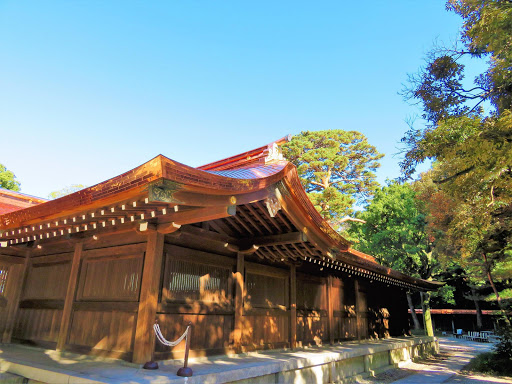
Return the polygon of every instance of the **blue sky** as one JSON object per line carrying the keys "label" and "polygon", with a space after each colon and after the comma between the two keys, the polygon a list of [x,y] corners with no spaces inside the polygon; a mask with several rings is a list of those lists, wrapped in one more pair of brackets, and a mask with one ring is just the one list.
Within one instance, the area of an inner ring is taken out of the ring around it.
{"label": "blue sky", "polygon": [[461,22],[457,15],[447,12],[443,1],[367,1],[363,2],[319,1],[6,1],[0,1],[0,162],[15,173],[25,193],[45,197],[51,192],[76,183],[93,185],[142,164],[160,153],[188,165],[197,166],[260,146],[289,134],[296,134],[304,130],[340,129],[361,131],[386,156],[378,173],[379,182],[399,176],[397,153],[400,139],[407,129],[406,118],[418,112],[402,100],[398,94],[409,73],[415,72],[435,40],[450,42],[456,38]]}

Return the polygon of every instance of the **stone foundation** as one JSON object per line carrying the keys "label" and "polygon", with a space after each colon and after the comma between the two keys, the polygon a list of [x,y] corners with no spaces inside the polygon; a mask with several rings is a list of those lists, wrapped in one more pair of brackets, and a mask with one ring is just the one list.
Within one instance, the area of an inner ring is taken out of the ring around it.
{"label": "stone foundation", "polygon": [[[270,373],[263,367],[259,367],[260,375],[248,377],[240,380],[227,381],[234,384],[261,384],[292,383],[297,384],[302,383],[306,384],[341,383],[349,383],[358,378],[371,376],[389,369],[396,368],[402,363],[418,357],[426,357],[439,352],[439,344],[437,339],[429,337],[421,337],[412,339],[398,341],[394,339],[388,343],[382,341],[376,342],[374,346],[367,343],[356,346],[347,351],[347,345],[342,345],[343,351],[337,352],[337,348],[333,347],[321,352],[317,359],[311,359],[298,357],[292,361],[282,363],[282,370]],[[276,364],[272,364],[271,369],[276,370]],[[294,369],[289,369],[291,365],[295,365]]]}

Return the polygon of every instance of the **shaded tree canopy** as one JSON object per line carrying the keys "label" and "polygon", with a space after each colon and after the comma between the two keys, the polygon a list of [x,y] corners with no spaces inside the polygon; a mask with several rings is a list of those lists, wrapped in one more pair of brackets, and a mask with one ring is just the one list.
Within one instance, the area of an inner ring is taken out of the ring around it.
{"label": "shaded tree canopy", "polygon": [[[456,45],[450,49],[445,48],[432,51],[427,60],[427,65],[417,74],[410,77],[409,86],[404,92],[405,99],[419,104],[426,125],[419,129],[412,127],[402,140],[406,147],[405,159],[401,164],[404,179],[410,178],[418,164],[428,159],[435,160],[431,178],[441,191],[455,203],[446,226],[447,241],[466,267],[472,266],[479,270],[478,274],[485,276],[495,291],[499,303],[500,299],[495,284],[496,279],[506,282],[511,277],[512,237],[512,27],[512,2],[505,0],[449,0],[446,8],[461,16],[464,24]],[[487,68],[468,85],[465,66],[466,58],[487,59]]]}
{"label": "shaded tree canopy", "polygon": [[20,184],[16,179],[16,177],[13,172],[9,171],[3,164],[0,164],[0,187],[3,188],[15,191],[19,191],[20,189]]}
{"label": "shaded tree canopy", "polygon": [[[416,165],[428,158],[437,159],[452,144],[487,131],[484,135],[488,140],[510,143],[512,138],[509,123],[503,122],[509,129],[496,131],[489,126],[502,118],[509,119],[512,102],[512,34],[512,2],[505,0],[449,0],[446,8],[463,17],[463,29],[454,48],[437,48],[428,54],[426,66],[414,75],[410,75],[408,85],[403,91],[404,98],[420,106],[427,127],[421,129],[411,128],[402,140],[407,150],[405,158],[401,165],[406,179],[414,173]],[[467,58],[488,58],[488,69],[474,78],[473,84],[469,85],[465,77],[465,66],[462,62]],[[433,136],[441,136],[445,139],[435,145],[427,145]],[[487,101],[493,108],[486,112],[482,107]],[[444,132],[435,132],[442,123]],[[473,120],[469,127],[465,127],[469,120]],[[468,167],[458,170],[463,173]],[[467,121],[458,121],[459,117]]]}
{"label": "shaded tree canopy", "polygon": [[297,167],[299,176],[308,196],[320,213],[335,226],[339,224],[343,216],[353,213],[353,206],[355,202],[363,202],[373,195],[374,191],[378,188],[378,184],[375,180],[375,171],[380,165],[378,160],[384,156],[378,152],[374,146],[370,145],[364,135],[355,131],[333,130],[326,130],[322,131],[306,131],[293,137],[291,141],[282,146],[283,156]]}

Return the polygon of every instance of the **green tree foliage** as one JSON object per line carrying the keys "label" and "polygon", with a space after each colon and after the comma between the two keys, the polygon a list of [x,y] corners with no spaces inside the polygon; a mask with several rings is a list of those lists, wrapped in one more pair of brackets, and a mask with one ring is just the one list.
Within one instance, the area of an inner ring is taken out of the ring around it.
{"label": "green tree foliage", "polygon": [[[457,46],[452,49],[439,49],[432,52],[425,67],[417,75],[410,77],[410,86],[405,92],[405,97],[416,102],[421,106],[426,124],[424,129],[411,129],[402,140],[408,146],[405,158],[401,164],[406,178],[411,176],[417,164],[427,159],[435,160],[432,179],[443,193],[455,202],[456,208],[447,226],[447,237],[463,261],[468,265],[479,267],[480,275],[486,276],[500,302],[495,280],[509,280],[512,272],[507,266],[512,253],[512,28],[512,2],[504,0],[450,0],[446,7],[462,17],[464,24]],[[488,68],[474,79],[473,84],[468,87],[465,77],[465,66],[461,63],[467,57],[488,59]],[[491,110],[484,112],[483,105],[491,105]]]}
{"label": "green tree foliage", "polygon": [[291,141],[282,146],[283,155],[297,167],[298,173],[302,183],[309,197],[319,212],[336,227],[340,222],[341,218],[352,213],[354,202],[362,202],[372,196],[379,184],[375,181],[375,171],[380,165],[377,161],[384,156],[378,152],[374,146],[370,145],[364,135],[355,131],[330,130],[312,132],[306,131],[293,137]]}
{"label": "green tree foliage", "polygon": [[[430,280],[439,266],[436,256],[433,252],[432,240],[427,231],[425,208],[421,201],[416,198],[416,193],[410,184],[391,183],[377,192],[368,207],[357,216],[366,223],[356,223],[351,226],[352,235],[361,240],[357,248],[364,252],[374,255],[380,263],[410,275]],[[428,321],[430,293],[424,293],[422,302],[428,333],[433,335],[432,324]],[[454,296],[446,287],[440,294],[448,298]],[[408,303],[411,307],[411,299]]]}
{"label": "green tree foliage", "polygon": [[15,191],[19,191],[20,189],[20,184],[16,179],[15,175],[10,171],[2,164],[0,164],[0,187],[3,188]]}
{"label": "green tree foliage", "polygon": [[56,199],[70,194],[78,191],[82,189],[86,188],[86,186],[81,184],[73,184],[71,185],[66,187],[60,190],[51,192],[48,196],[49,199]]}
{"label": "green tree foliage", "polygon": [[391,183],[378,191],[365,211],[360,212],[357,217],[367,222],[352,224],[351,231],[361,240],[357,247],[362,251],[371,254],[382,264],[410,275],[426,279],[431,277],[434,269],[437,265],[436,259],[432,257],[432,244],[426,229],[426,218],[422,204],[416,197],[416,193],[410,184]]}
{"label": "green tree foliage", "polygon": [[[425,208],[428,235],[431,239],[433,249],[443,267],[444,272],[441,273],[441,279],[448,282],[442,289],[451,289],[452,298],[457,284],[459,289],[463,288],[462,295],[464,299],[472,301],[477,314],[477,328],[481,328],[483,324],[480,302],[483,298],[478,292],[486,287],[486,279],[482,274],[481,265],[474,266],[461,256],[459,246],[449,234],[450,226],[457,212],[456,200],[445,193],[433,179],[434,171],[431,170],[420,175],[420,179],[413,183],[413,187],[416,192],[416,196],[423,204]],[[433,295],[440,297],[445,304],[456,304],[453,299],[444,295],[444,291],[440,290]]]}

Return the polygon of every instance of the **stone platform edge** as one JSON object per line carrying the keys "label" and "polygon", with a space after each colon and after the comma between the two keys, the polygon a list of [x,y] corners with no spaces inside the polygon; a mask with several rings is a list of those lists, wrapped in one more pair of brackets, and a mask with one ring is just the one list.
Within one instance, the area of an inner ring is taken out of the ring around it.
{"label": "stone platform edge", "polygon": [[[385,370],[398,367],[402,363],[417,357],[424,357],[439,352],[439,344],[437,338],[424,336],[415,338],[392,339],[338,345],[292,351],[286,351],[286,354],[276,352],[275,357],[267,362],[254,364],[244,364],[242,356],[239,367],[221,372],[215,372],[200,374],[187,378],[175,376],[167,376],[167,372],[151,371],[140,381],[133,376],[129,383],[188,384],[215,384],[220,383],[243,384],[266,384],[302,382],[307,383],[349,383],[356,378],[372,376]],[[79,384],[122,383],[126,382],[123,377],[106,379],[100,375],[88,375],[74,371],[25,362],[16,358],[7,360],[0,358],[0,372],[7,372],[44,383],[65,384]],[[213,363],[222,361],[222,356],[206,360]],[[257,353],[249,353],[246,357],[257,356]],[[134,369],[133,364],[125,364]],[[265,356],[274,355],[272,351]],[[192,368],[195,362],[191,361]]]}
{"label": "stone platform edge", "polygon": [[386,342],[386,340],[380,340],[373,345],[369,342],[352,346],[343,345],[326,347],[326,350],[313,353],[307,350],[298,352],[298,356],[303,353],[309,356],[292,357],[284,361],[278,361],[255,367],[232,370],[220,373],[201,375],[189,378],[182,383],[191,384],[212,384],[216,383],[247,384],[292,383],[298,382],[309,383],[349,383],[355,379],[363,377],[373,376],[378,373],[394,368],[415,358],[422,358],[439,352],[439,343],[436,337],[423,336]]}

